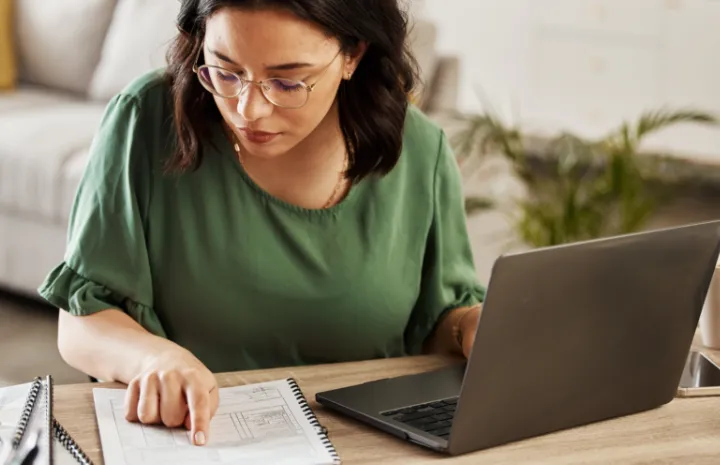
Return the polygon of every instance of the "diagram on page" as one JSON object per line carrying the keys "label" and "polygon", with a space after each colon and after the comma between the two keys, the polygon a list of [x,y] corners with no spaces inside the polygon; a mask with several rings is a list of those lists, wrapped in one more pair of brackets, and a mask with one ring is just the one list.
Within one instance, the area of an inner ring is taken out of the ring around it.
{"label": "diagram on page", "polygon": [[323,461],[325,451],[314,430],[305,417],[292,392],[285,381],[253,386],[243,386],[221,389],[219,407],[212,421],[208,444],[202,447],[192,446],[189,432],[184,428],[171,429],[160,425],[146,425],[126,421],[124,417],[124,390],[110,389],[95,389],[94,393],[104,458],[107,465],[151,464],[164,465],[235,463],[332,463]]}

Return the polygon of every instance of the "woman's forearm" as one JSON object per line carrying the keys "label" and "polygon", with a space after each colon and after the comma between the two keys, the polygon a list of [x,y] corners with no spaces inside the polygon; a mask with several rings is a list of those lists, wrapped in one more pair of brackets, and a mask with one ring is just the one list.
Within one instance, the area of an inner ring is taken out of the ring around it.
{"label": "woman's forearm", "polygon": [[128,315],[119,310],[110,309],[87,316],[74,316],[60,309],[58,333],[58,348],[63,359],[71,366],[89,375],[104,381],[118,381],[127,384],[138,374],[149,361],[171,351],[184,350],[169,340],[151,334]]}
{"label": "woman's forearm", "polygon": [[438,323],[425,349],[431,353],[463,355],[464,349],[459,342],[467,338],[469,332],[473,332],[476,328],[481,306],[477,306],[456,308],[447,313]]}

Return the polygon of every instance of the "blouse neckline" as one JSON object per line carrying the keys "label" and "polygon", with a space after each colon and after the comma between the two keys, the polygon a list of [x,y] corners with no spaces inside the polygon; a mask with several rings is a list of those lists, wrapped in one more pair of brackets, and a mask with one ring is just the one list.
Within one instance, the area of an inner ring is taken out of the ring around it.
{"label": "blouse neckline", "polygon": [[362,181],[351,185],[349,190],[341,200],[328,208],[310,208],[291,203],[272,194],[264,189],[254,181],[238,158],[237,154],[232,143],[228,138],[223,130],[221,125],[217,123],[215,131],[215,137],[218,149],[223,157],[229,158],[229,160],[240,175],[243,181],[257,194],[266,201],[297,213],[314,216],[334,216],[341,212],[343,209],[348,208],[355,202],[361,191],[367,183]]}

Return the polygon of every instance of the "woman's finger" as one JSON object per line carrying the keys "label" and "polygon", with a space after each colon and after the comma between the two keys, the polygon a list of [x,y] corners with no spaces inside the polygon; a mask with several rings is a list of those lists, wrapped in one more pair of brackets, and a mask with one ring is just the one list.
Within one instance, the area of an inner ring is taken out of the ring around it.
{"label": "woman's finger", "polygon": [[139,420],[138,415],[138,405],[140,394],[140,380],[136,378],[129,383],[125,396],[125,417],[127,421],[136,422]]}
{"label": "woman's finger", "polygon": [[159,409],[159,380],[157,374],[153,372],[145,375],[142,379],[140,386],[140,396],[138,404],[138,417],[141,422],[147,424],[154,424],[160,422]]}
{"label": "woman's finger", "polygon": [[159,375],[160,389],[160,417],[163,424],[169,427],[177,427],[183,424],[187,411],[187,405],[182,392],[182,380],[180,374],[176,371],[163,372]]}
{"label": "woman's finger", "polygon": [[190,382],[186,388],[186,395],[190,415],[191,433],[193,444],[198,445],[205,445],[208,439],[211,410],[210,397],[210,393],[197,382]]}
{"label": "woman's finger", "polygon": [[[219,404],[219,396],[217,388],[213,387],[209,392],[210,398],[210,418],[213,418],[218,408]],[[187,430],[192,430],[192,419],[189,410],[187,410],[184,421],[184,425]]]}

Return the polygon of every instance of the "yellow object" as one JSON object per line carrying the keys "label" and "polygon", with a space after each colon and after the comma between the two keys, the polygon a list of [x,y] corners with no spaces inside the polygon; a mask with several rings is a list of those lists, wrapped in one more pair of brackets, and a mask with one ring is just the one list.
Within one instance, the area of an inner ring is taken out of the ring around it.
{"label": "yellow object", "polygon": [[409,94],[409,103],[413,105],[418,105],[419,98],[418,97],[417,92],[413,91]]}
{"label": "yellow object", "polygon": [[13,42],[13,13],[12,6],[13,0],[0,0],[0,90],[11,90],[16,86],[17,66],[15,52]]}

